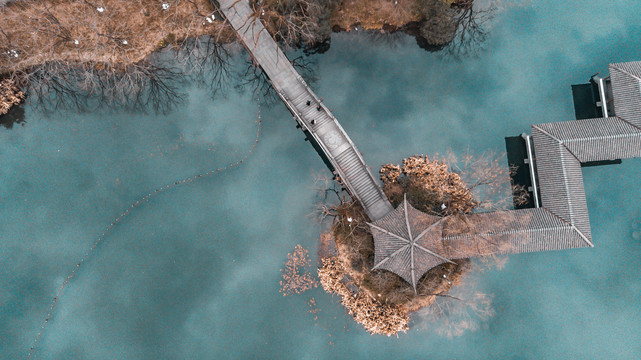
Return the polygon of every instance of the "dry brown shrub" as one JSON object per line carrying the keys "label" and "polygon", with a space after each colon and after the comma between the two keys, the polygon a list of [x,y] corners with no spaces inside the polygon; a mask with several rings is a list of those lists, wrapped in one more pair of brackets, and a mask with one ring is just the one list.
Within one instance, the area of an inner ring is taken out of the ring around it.
{"label": "dry brown shrub", "polygon": [[332,17],[332,26],[337,26],[348,31],[355,25],[359,24],[363,29],[370,30],[377,30],[382,28],[387,25],[399,28],[411,22],[420,21],[421,17],[419,0],[342,0],[337,7],[335,12]]}
{"label": "dry brown shrub", "polygon": [[282,280],[280,282],[281,287],[280,291],[284,296],[298,294],[318,286],[318,281],[307,271],[310,266],[310,261],[308,251],[299,244],[295,246],[295,247],[293,252],[288,254],[284,269],[281,269]]}
{"label": "dry brown shrub", "polygon": [[401,169],[401,167],[395,164],[384,164],[381,168],[380,173],[380,177],[384,184],[397,184],[403,172]]}
{"label": "dry brown shrub", "polygon": [[403,160],[402,166],[391,164],[384,165],[380,171],[381,176],[384,186],[384,191],[394,206],[401,203],[406,192],[409,201],[419,210],[434,215],[444,215],[468,213],[479,205],[469,188],[458,174],[451,171],[446,163],[436,160],[430,160],[428,156],[414,155]]}
{"label": "dry brown shrub", "polygon": [[388,336],[395,335],[401,331],[405,332],[408,329],[409,317],[406,311],[399,306],[395,305],[384,304],[364,293],[356,290],[351,290],[343,280],[344,276],[344,268],[340,260],[335,257],[322,259],[322,265],[318,272],[321,284],[325,291],[330,293],[339,295],[341,298],[341,303],[354,318],[358,323],[362,324],[367,331],[372,334],[383,334]]}
{"label": "dry brown shrub", "polygon": [[262,0],[253,2],[254,9],[269,32],[271,34],[284,45],[288,47],[311,47],[326,40],[330,37],[331,31],[329,19],[334,5],[334,0]]}
{"label": "dry brown shrub", "polygon": [[321,310],[321,309],[317,307],[316,299],[313,297],[306,302],[309,308],[308,313],[310,313],[314,315],[314,320],[318,320],[319,318],[319,316],[318,315]]}
{"label": "dry brown shrub", "polygon": [[[103,0],[96,2],[78,1],[46,0],[42,1],[15,1],[0,9],[0,73],[9,73],[28,69],[47,62],[56,61],[71,63],[104,63],[123,68],[130,64],[140,62],[152,52],[173,42],[179,43],[188,38],[208,34],[216,35],[222,40],[233,40],[233,34],[220,17],[211,22],[205,20],[215,11],[209,0],[168,0],[163,2],[155,0]],[[171,6],[165,10],[161,7],[164,2]]]}
{"label": "dry brown shrub", "polygon": [[14,79],[5,79],[0,82],[0,115],[6,114],[12,106],[16,105],[20,103],[24,100],[25,96],[23,92],[19,90]]}

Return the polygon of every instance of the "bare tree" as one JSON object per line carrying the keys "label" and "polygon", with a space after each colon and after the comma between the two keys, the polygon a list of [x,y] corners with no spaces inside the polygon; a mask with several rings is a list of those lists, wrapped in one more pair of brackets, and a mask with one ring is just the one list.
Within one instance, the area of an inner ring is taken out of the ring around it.
{"label": "bare tree", "polygon": [[486,25],[493,17],[496,10],[494,6],[483,8],[475,6],[475,0],[457,0],[450,5],[456,13],[455,19],[456,27],[455,35],[450,43],[445,49],[447,54],[458,57],[465,56],[474,55],[482,49],[484,43],[487,38],[488,32]]}
{"label": "bare tree", "polygon": [[417,316],[425,321],[421,325],[421,327],[431,332],[435,332],[443,336],[450,338],[461,335],[468,331],[474,331],[478,329],[481,323],[486,321],[495,314],[492,304],[492,297],[486,294],[479,292],[475,292],[468,296],[453,296],[437,297],[431,305],[422,309],[417,312]]}
{"label": "bare tree", "polygon": [[329,17],[334,1],[320,0],[257,0],[251,2],[256,14],[260,17],[268,31],[278,40],[287,47],[311,47],[328,39],[331,32],[329,25]]}
{"label": "bare tree", "polygon": [[451,2],[447,2],[440,0],[421,0],[420,7],[423,16],[423,20],[420,27],[417,40],[421,46],[429,50],[442,50],[446,56],[459,57],[475,55],[481,50],[488,35],[488,23],[494,16],[497,10],[504,7],[503,0],[480,1],[476,0],[455,0]]}
{"label": "bare tree", "polygon": [[423,20],[419,32],[419,45],[433,50],[437,50],[452,42],[456,35],[457,25],[456,11],[452,7],[442,0],[421,0],[420,4],[421,12],[423,16]]}
{"label": "bare tree", "polygon": [[317,63],[316,59],[311,57],[305,53],[295,57],[290,60],[291,63],[296,70],[298,74],[300,74],[307,84],[312,86],[318,81],[318,77],[316,73]]}
{"label": "bare tree", "polygon": [[62,62],[52,61],[31,69],[25,76],[24,85],[28,86],[30,103],[47,110],[62,108],[84,110],[105,107],[119,107],[130,110],[143,111],[150,109],[157,112],[167,112],[183,102],[186,95],[179,91],[179,84],[182,74],[174,68],[158,65],[145,61],[129,65],[123,69],[111,67],[107,64],[99,64],[89,63],[72,65]]}
{"label": "bare tree", "polygon": [[205,35],[197,38],[189,38],[179,44],[174,51],[175,53],[175,59],[181,66],[183,71],[189,79],[209,89],[213,96],[226,89],[233,79],[231,56],[228,46],[218,41],[212,36]]}
{"label": "bare tree", "polygon": [[524,186],[511,184],[510,177],[516,169],[503,164],[502,159],[506,156],[491,151],[478,154],[468,151],[459,157],[452,152],[448,151],[441,159],[451,169],[459,175],[467,188],[472,192],[474,197],[478,203],[475,209],[476,212],[481,211],[491,211],[512,209],[514,203],[523,204],[527,202],[529,198],[529,194]]}
{"label": "bare tree", "polygon": [[282,280],[280,282],[281,287],[280,291],[284,296],[302,293],[318,286],[318,282],[309,271],[311,264],[308,251],[299,244],[297,244],[292,252],[287,254],[287,259],[285,263],[285,268],[281,269]]}
{"label": "bare tree", "polygon": [[[254,96],[259,98],[266,103],[275,103],[280,101],[277,93],[273,87],[270,79],[260,66],[252,59],[247,64],[243,73],[239,74],[240,79],[235,88],[239,91],[243,91],[250,88]],[[316,62],[309,57],[303,54],[292,59],[291,63],[308,84],[312,84],[318,80],[315,71]]]}
{"label": "bare tree", "polygon": [[236,86],[235,86],[238,91],[243,91],[247,89],[252,89],[253,96],[261,99],[265,103],[275,103],[280,100],[277,94],[273,87],[269,78],[259,65],[252,60],[249,60],[245,68],[244,72],[240,74],[240,79]]}
{"label": "bare tree", "polygon": [[326,219],[330,219],[332,222],[339,221],[342,217],[344,209],[353,207],[355,202],[343,187],[336,181],[330,178],[325,174],[315,174],[312,190],[316,192],[316,197],[315,208],[313,214],[317,219],[319,223],[323,223]]}
{"label": "bare tree", "polygon": [[[208,83],[213,93],[226,82],[229,71],[226,49],[218,44],[233,39],[233,32],[207,0],[170,0],[165,4],[152,0],[141,0],[134,2],[116,0],[65,2],[47,0],[16,2],[0,8],[0,68],[0,73],[15,81],[19,88],[28,89],[30,101],[47,108],[72,107],[80,110],[100,106],[113,106],[139,110],[150,109],[164,113],[184,100],[185,95],[179,91],[179,84],[187,73]],[[162,61],[155,51],[172,44],[178,44],[177,55],[183,56],[180,66]],[[193,38],[208,33],[213,34],[204,39]]]}

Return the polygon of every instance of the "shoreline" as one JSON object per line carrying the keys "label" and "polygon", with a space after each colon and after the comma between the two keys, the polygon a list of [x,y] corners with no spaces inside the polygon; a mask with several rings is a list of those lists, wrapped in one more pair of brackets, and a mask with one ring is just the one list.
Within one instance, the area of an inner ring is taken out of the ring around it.
{"label": "shoreline", "polygon": [[[139,87],[141,76],[153,76],[154,66],[148,62],[153,54],[168,46],[183,53],[176,56],[195,56],[205,58],[216,55],[211,49],[237,41],[230,27],[209,0],[199,0],[171,5],[166,9],[153,0],[143,0],[135,4],[118,0],[106,0],[103,5],[95,8],[88,3],[62,2],[31,3],[9,2],[0,8],[0,35],[6,40],[0,49],[0,71],[0,81],[11,81],[13,89],[6,93],[17,94],[27,90],[33,82],[46,82],[73,68],[95,80],[84,82],[98,88],[83,89],[90,93],[97,93],[104,84],[95,84],[106,76],[121,76],[135,70]],[[399,0],[392,2],[385,0],[335,0],[315,6],[323,8],[310,15],[296,20],[312,26],[311,32],[303,36],[290,29],[283,30],[282,26],[292,26],[283,19],[282,11],[296,11],[282,8],[278,0],[263,0],[261,20],[275,37],[286,47],[303,49],[308,53],[323,53],[331,47],[331,34],[355,31],[375,31],[387,34],[402,32],[415,38],[418,46],[428,51],[440,51],[447,43],[439,45],[430,44],[423,36],[422,30],[425,23],[430,21],[428,7],[436,4],[439,9],[447,11],[446,16],[454,16],[452,0]],[[1,102],[0,116],[19,103],[14,100]],[[205,46],[197,43],[206,36]],[[84,85],[69,83],[71,87]]]}

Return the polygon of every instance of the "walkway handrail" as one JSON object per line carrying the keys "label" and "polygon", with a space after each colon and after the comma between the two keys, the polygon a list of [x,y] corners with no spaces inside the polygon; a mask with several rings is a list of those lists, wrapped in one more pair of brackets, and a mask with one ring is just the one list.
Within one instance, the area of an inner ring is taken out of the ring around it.
{"label": "walkway handrail", "polygon": [[[350,191],[353,187],[351,183],[339,165],[335,160],[333,156],[329,155],[330,151],[316,134],[315,132],[308,128],[307,124],[303,120],[290,102],[281,91],[276,90],[279,96],[299,123],[313,138],[327,156],[335,171],[339,176],[341,180],[345,185],[350,195],[356,198],[356,200],[362,203],[362,200],[357,192]],[[355,151],[355,152],[359,159],[365,166],[368,172],[368,175],[373,178],[368,166],[366,164],[359,151]],[[344,133],[343,129],[335,118],[331,116],[335,123],[341,130]],[[355,146],[348,137],[346,137],[350,145],[355,148]],[[330,114],[324,105],[319,100],[319,104]],[[379,186],[378,188],[382,196],[385,196]],[[311,93],[314,99],[318,100],[315,94]]]}
{"label": "walkway handrail", "polygon": [[[361,203],[366,212],[374,221],[384,216],[393,209],[379,184],[357,148],[338,121],[310,88],[294,68],[273,38],[267,31],[261,21],[255,19],[255,13],[249,6],[246,0],[218,0],[221,11],[239,35],[244,45],[254,60],[267,75],[273,88],[304,131],[308,133],[324,153],[351,196]],[[309,102],[312,98],[318,106],[318,113],[309,108]]]}
{"label": "walkway handrail", "polygon": [[[343,127],[333,115],[329,108],[320,100],[314,92],[309,91],[310,95],[313,97],[317,104],[321,106],[330,117],[343,134],[347,134]],[[364,164],[367,170],[368,174],[372,179],[376,179],[371,172],[369,166],[367,166],[365,161],[360,151],[356,150],[355,152],[360,162]],[[309,89],[309,87],[302,77],[297,73],[297,77],[306,88]],[[352,148],[357,149],[350,137],[346,136],[347,141]],[[381,187],[376,187],[382,197],[386,197]],[[341,178],[344,182],[346,180],[342,175]],[[315,137],[316,141],[320,143],[319,139]],[[332,163],[336,170],[336,165],[332,162]],[[332,161],[331,157],[327,157]],[[312,134],[313,136],[316,134]]]}
{"label": "walkway handrail", "polygon": [[536,178],[535,161],[532,149],[532,145],[531,136],[524,133],[520,136],[526,141],[526,148],[528,159],[528,164],[532,185],[532,192],[534,200],[535,208],[539,208],[540,207],[538,191],[538,186]]}

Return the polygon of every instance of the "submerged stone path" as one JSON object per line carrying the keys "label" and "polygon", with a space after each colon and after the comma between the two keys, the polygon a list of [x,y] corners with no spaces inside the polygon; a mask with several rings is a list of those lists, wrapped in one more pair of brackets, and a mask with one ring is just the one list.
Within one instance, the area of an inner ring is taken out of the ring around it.
{"label": "submerged stone path", "polygon": [[260,139],[262,126],[260,107],[256,123],[257,127],[255,139],[247,153],[242,157],[236,161],[220,167],[201,173],[196,174],[185,178],[179,179],[151,191],[134,202],[108,225],[103,233],[96,239],[92,245],[83,255],[58,288],[56,295],[53,299],[49,306],[49,310],[40,327],[36,336],[33,341],[26,359],[30,360],[35,357],[37,348],[43,334],[47,325],[52,318],[56,307],[63,292],[93,252],[107,236],[112,231],[114,227],[123,221],[131,212],[147,202],[154,197],[178,186],[191,183],[199,179],[223,172],[237,167],[243,164],[255,150]]}
{"label": "submerged stone path", "polygon": [[308,86],[291,64],[276,42],[272,38],[246,0],[218,0],[220,9],[256,62],[263,70],[270,80],[273,87],[304,131],[308,133],[324,152],[345,187],[352,196],[361,203],[369,217],[374,221],[388,214],[393,208],[356,147],[339,123],[329,110]]}

